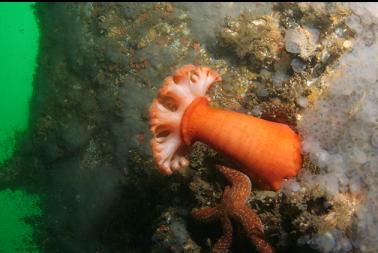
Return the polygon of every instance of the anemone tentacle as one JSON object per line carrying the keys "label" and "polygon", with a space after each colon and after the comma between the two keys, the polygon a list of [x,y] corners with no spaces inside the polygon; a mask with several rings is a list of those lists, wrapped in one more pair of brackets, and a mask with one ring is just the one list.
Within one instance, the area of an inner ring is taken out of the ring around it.
{"label": "anemone tentacle", "polygon": [[185,146],[181,139],[180,126],[182,118],[186,109],[196,98],[205,96],[208,89],[215,83],[221,80],[220,74],[207,67],[200,67],[192,65],[185,65],[177,70],[174,75],[166,78],[159,92],[158,98],[154,100],[150,108],[150,128],[153,134],[153,138],[151,141],[151,145],[155,161],[161,173],[169,175],[174,171],[179,170],[188,166],[189,162],[185,157]]}

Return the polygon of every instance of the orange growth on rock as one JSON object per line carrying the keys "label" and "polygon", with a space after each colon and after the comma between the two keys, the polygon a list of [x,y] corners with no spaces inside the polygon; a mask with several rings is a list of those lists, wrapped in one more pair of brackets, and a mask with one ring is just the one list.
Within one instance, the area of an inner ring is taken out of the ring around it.
{"label": "orange growth on rock", "polygon": [[153,102],[150,109],[150,123],[153,136],[151,143],[154,158],[160,171],[165,175],[188,166],[189,162],[185,157],[186,152],[193,142],[198,141],[204,142],[216,150],[231,158],[249,176],[260,186],[271,189],[279,190],[284,179],[296,176],[301,168],[301,151],[300,138],[294,131],[284,124],[269,121],[243,114],[209,107],[206,92],[213,84],[221,80],[220,74],[207,67],[198,67],[191,65],[186,65],[176,71],[175,75],[166,78],[157,98]]}

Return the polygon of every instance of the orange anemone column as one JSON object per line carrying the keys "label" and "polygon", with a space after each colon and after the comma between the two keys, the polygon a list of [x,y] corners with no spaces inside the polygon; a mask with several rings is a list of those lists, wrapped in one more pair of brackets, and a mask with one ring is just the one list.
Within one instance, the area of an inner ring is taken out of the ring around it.
{"label": "orange anemone column", "polygon": [[207,144],[216,150],[232,158],[248,176],[250,176],[258,185],[275,190],[279,190],[284,179],[289,177],[293,177],[297,175],[301,167],[301,148],[300,137],[290,128],[286,125],[257,118],[249,115],[212,108],[208,106],[208,101],[206,97],[199,97],[193,101],[185,111],[181,123],[181,135],[185,145],[189,146],[196,141],[200,141]]}

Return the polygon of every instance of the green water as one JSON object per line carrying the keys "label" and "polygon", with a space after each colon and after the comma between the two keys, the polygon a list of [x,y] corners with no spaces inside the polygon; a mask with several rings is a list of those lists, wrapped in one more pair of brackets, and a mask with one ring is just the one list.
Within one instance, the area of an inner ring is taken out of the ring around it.
{"label": "green water", "polygon": [[24,219],[41,215],[41,211],[39,207],[39,200],[38,196],[28,194],[20,190],[12,191],[8,189],[6,190],[0,191],[0,225],[1,223],[0,232],[0,252],[4,253],[23,252],[38,253],[39,251],[32,239],[33,227],[27,223],[26,223]]}
{"label": "green water", "polygon": [[11,157],[14,146],[14,138],[15,132],[24,130],[27,126],[28,116],[28,104],[32,91],[32,80],[36,65],[36,57],[38,50],[38,27],[31,7],[33,3],[0,3],[0,124],[0,163]]}
{"label": "green water", "polygon": [[[17,132],[21,132],[26,129],[28,120],[28,112],[29,100],[32,93],[32,82],[34,73],[36,66],[36,57],[38,50],[39,31],[32,7],[33,3],[0,3],[0,165],[12,156],[15,144],[15,136]],[[27,218],[34,217],[42,214],[39,205],[39,197],[20,190],[4,189],[0,191],[0,253],[18,253],[27,252],[35,253],[39,252],[38,248],[33,241],[33,227],[26,222]]]}

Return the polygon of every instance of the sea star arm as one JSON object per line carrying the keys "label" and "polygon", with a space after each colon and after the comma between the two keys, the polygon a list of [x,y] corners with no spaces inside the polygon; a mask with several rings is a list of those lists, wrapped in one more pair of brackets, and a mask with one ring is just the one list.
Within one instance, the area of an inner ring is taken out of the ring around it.
{"label": "sea star arm", "polygon": [[272,248],[269,243],[262,238],[258,236],[252,235],[249,237],[251,241],[253,241],[254,244],[258,251],[262,253],[272,253],[274,252]]}
{"label": "sea star arm", "polygon": [[232,198],[232,202],[242,204],[244,204],[251,192],[251,183],[249,177],[244,174],[236,170],[231,169],[224,166],[217,166],[217,168],[231,184],[232,192],[232,196],[229,196]]}
{"label": "sea star arm", "polygon": [[259,252],[264,253],[273,253],[273,249],[270,245],[264,238],[263,226],[260,219],[256,213],[251,209],[246,206],[238,210],[233,213],[233,217],[238,220],[245,230],[247,235],[250,240],[255,246]]}
{"label": "sea star arm", "polygon": [[196,208],[192,210],[192,215],[198,220],[204,222],[211,222],[215,220],[219,217],[219,211],[217,207],[208,207],[206,208],[202,208],[198,209]]}
{"label": "sea star arm", "polygon": [[233,232],[232,223],[230,219],[227,214],[223,214],[221,217],[221,219],[223,234],[214,245],[212,249],[212,253],[226,253],[229,248],[232,242],[232,234]]}

